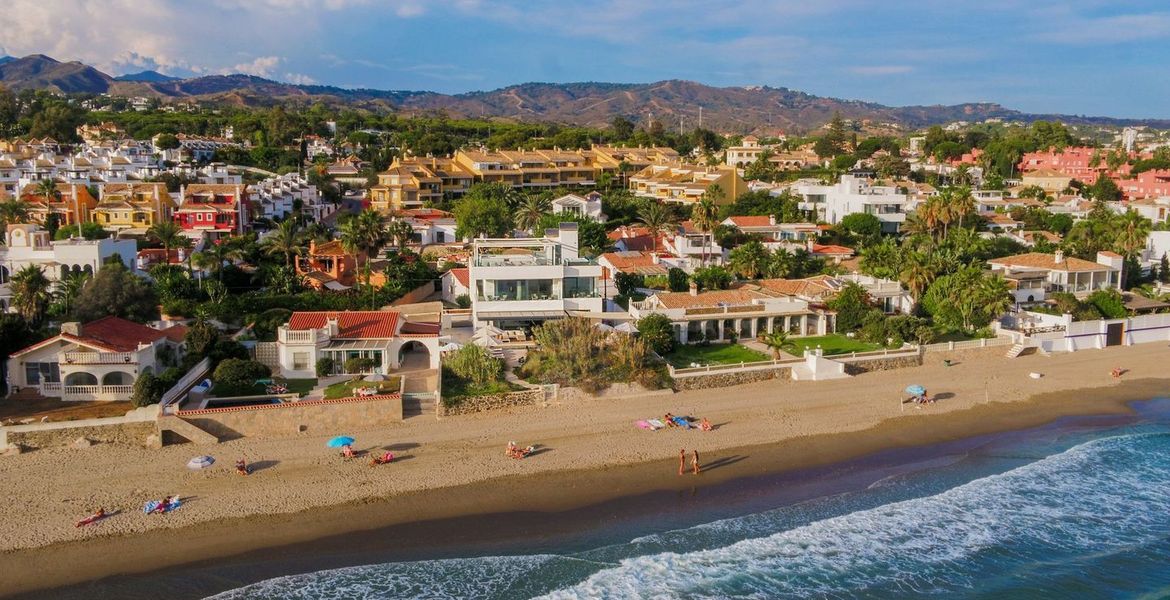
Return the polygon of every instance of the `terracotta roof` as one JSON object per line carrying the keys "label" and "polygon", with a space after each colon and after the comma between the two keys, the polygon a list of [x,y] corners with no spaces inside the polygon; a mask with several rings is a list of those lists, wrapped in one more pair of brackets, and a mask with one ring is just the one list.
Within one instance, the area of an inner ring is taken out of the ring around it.
{"label": "terracotta roof", "polygon": [[851,256],[854,254],[854,250],[847,247],[836,245],[829,245],[813,244],[812,249],[812,254],[836,255]]}
{"label": "terracotta roof", "polygon": [[1111,258],[1122,258],[1121,255],[1111,251],[1099,251],[1098,253],[1099,255]]}
{"label": "terracotta roof", "polygon": [[1056,263],[1054,254],[1036,253],[1027,253],[1019,255],[1005,257],[989,260],[990,264],[1012,267],[1043,269],[1068,272],[1078,272],[1114,270],[1110,267],[1097,263],[1073,257],[1065,257],[1061,263]]}
{"label": "terracotta roof", "polygon": [[188,329],[185,325],[175,325],[168,328],[161,330],[165,336],[171,341],[177,343],[182,343],[185,339]]}
{"label": "terracotta roof", "polygon": [[628,251],[651,251],[655,246],[655,242],[653,237],[647,235],[642,236],[619,238],[617,241],[621,242]]}
{"label": "terracotta roof", "polygon": [[706,307],[713,307],[723,304],[746,304],[754,299],[763,297],[758,292],[742,289],[728,290],[706,291],[695,295],[685,292],[656,294],[658,301],[664,307],[670,309]]}
{"label": "terracotta roof", "polygon": [[626,252],[612,252],[603,254],[602,257],[615,269],[622,272],[649,275],[666,274],[669,270],[667,266],[655,261],[653,254],[639,251],[628,251]]}
{"label": "terracotta roof", "polygon": [[439,335],[441,327],[439,323],[419,322],[405,322],[401,329],[402,336],[421,337],[431,337]]}
{"label": "terracotta roof", "polygon": [[791,280],[787,279],[767,279],[754,282],[763,290],[785,296],[800,296],[808,298],[819,297],[831,292],[830,288],[816,280],[802,279]]}
{"label": "terracotta roof", "polygon": [[772,217],[764,215],[766,216],[731,216],[727,218],[737,227],[766,227],[774,225],[772,222]]}
{"label": "terracotta roof", "polygon": [[339,240],[333,240],[318,244],[314,243],[308,252],[312,255],[343,256],[351,255],[344,248],[343,243]]}
{"label": "terracotta roof", "polygon": [[469,287],[469,268],[454,268],[449,270],[449,272],[463,287]]}
{"label": "terracotta roof", "polygon": [[387,339],[396,337],[399,313],[395,311],[314,311],[310,312],[293,312],[288,324],[289,330],[300,330],[319,329],[325,326],[330,318],[335,318],[338,322],[338,334],[334,337],[344,339]]}

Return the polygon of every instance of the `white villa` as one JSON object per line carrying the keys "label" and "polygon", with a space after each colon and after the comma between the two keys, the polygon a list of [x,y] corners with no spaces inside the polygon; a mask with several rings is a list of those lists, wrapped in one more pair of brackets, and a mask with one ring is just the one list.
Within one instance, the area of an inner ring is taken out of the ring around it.
{"label": "white villa", "polygon": [[987,261],[992,270],[1004,276],[1012,286],[1015,303],[1043,302],[1047,294],[1054,292],[1070,292],[1083,297],[1097,290],[1119,287],[1123,263],[1121,256],[1111,252],[1099,252],[1096,262],[1065,256],[1059,249],[1055,254],[1030,253],[994,259]]}
{"label": "white villa", "polygon": [[554,199],[551,204],[553,214],[570,214],[583,216],[599,222],[605,222],[607,217],[602,212],[602,195],[597,192],[592,192],[584,196],[570,194]]}
{"label": "white villa", "polygon": [[838,183],[833,185],[826,185],[810,183],[801,183],[793,187],[793,191],[803,198],[799,205],[802,210],[814,211],[818,219],[836,225],[847,215],[855,213],[873,214],[881,221],[883,232],[896,233],[901,223],[905,221],[909,197],[892,186],[875,186],[865,179],[850,175],[843,175]]}
{"label": "white villa", "polygon": [[651,314],[663,314],[673,322],[675,339],[684,344],[697,342],[705,339],[712,342],[729,341],[733,338],[753,338],[762,333],[784,331],[794,336],[826,335],[834,330],[833,314],[822,307],[817,307],[809,300],[788,296],[773,295],[759,289],[742,288],[738,289],[699,292],[693,286],[690,292],[661,293],[650,296],[645,301],[630,301],[630,315],[636,320]]}
{"label": "white villa", "polygon": [[407,366],[434,369],[439,367],[438,323],[410,322],[398,311],[312,311],[293,313],[288,323],[278,328],[276,346],[279,375],[290,378],[316,378],[316,364],[319,359],[328,358],[334,360],[334,373],[344,373],[344,363],[351,358],[369,358],[375,363],[370,373],[385,374]]}
{"label": "white villa", "polygon": [[124,401],[130,399],[134,383],[141,373],[157,373],[177,363],[184,350],[183,340],[187,329],[178,325],[161,330],[112,316],[85,324],[63,323],[60,334],[13,353],[8,360],[10,392],[14,393],[27,388],[34,388],[44,397],[59,397],[67,401]]}
{"label": "white villa", "polygon": [[268,178],[248,187],[250,198],[257,210],[256,216],[268,218],[283,219],[293,212],[298,200],[304,214],[310,215],[316,221],[327,215],[332,207],[321,204],[318,190],[302,175],[294,172]]}
{"label": "white villa", "polygon": [[604,310],[602,294],[602,268],[596,261],[579,256],[577,223],[562,223],[559,230],[548,230],[542,238],[512,238],[478,239],[473,242],[469,270],[469,287],[471,291],[473,318],[476,327],[490,324],[502,329],[512,329],[566,316],[571,312],[581,311],[599,313]]}
{"label": "white villa", "polygon": [[14,224],[8,226],[5,235],[5,246],[0,249],[0,303],[5,309],[10,306],[12,296],[9,283],[14,274],[29,265],[40,266],[49,280],[57,282],[74,273],[96,274],[111,256],[118,255],[126,267],[132,271],[136,269],[136,243],[129,239],[116,239],[86,240],[78,238],[52,241],[48,232],[33,224]]}

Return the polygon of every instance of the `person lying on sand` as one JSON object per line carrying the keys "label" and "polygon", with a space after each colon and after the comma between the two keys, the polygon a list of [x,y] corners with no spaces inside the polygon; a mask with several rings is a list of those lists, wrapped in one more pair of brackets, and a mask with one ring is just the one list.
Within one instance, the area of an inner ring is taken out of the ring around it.
{"label": "person lying on sand", "polygon": [[238,474],[244,476],[249,475],[249,471],[245,459],[241,458],[236,461],[235,467]]}
{"label": "person lying on sand", "polygon": [[705,432],[712,431],[713,427],[709,420],[704,417],[701,421],[700,425],[700,429]]}
{"label": "person lying on sand", "polygon": [[514,459],[522,459],[534,452],[535,446],[529,446],[522,449],[517,446],[515,442],[509,442],[506,451],[506,455]]}
{"label": "person lying on sand", "polygon": [[353,451],[351,446],[347,444],[347,445],[342,446],[341,456],[346,459],[350,459],[355,457],[355,453]]}
{"label": "person lying on sand", "polygon": [[667,427],[678,427],[678,424],[674,420],[674,416],[669,412],[664,415],[663,421],[666,423]]}
{"label": "person lying on sand", "polygon": [[393,460],[393,454],[388,451],[381,456],[376,456],[370,459],[370,467],[379,465],[388,464]]}

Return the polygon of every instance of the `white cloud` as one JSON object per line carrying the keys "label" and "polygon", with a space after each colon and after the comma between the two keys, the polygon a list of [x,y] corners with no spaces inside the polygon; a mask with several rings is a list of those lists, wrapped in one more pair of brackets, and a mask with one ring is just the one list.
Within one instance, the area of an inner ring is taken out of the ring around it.
{"label": "white cloud", "polygon": [[1095,18],[1081,18],[1076,16],[1055,20],[1049,28],[1034,35],[1032,39],[1043,42],[1072,45],[1106,45],[1145,41],[1170,37],[1170,14],[1163,13],[1119,15]]}
{"label": "white cloud", "polygon": [[299,85],[312,85],[318,82],[314,79],[306,75],[297,73],[285,73],[282,79],[287,82]]}
{"label": "white cloud", "polygon": [[239,73],[261,77],[271,78],[275,69],[283,62],[282,58],[275,56],[265,56],[256,58],[251,61],[237,64],[227,69],[222,70],[220,74],[226,74]]}

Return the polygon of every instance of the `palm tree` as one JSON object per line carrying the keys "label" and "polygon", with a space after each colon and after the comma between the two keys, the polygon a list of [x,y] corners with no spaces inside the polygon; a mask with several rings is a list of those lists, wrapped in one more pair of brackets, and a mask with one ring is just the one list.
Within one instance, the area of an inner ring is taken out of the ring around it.
{"label": "palm tree", "polygon": [[667,233],[676,230],[677,224],[673,214],[659,203],[655,202],[646,206],[638,212],[638,221],[649,230],[652,237],[652,250],[657,253],[657,238],[660,233]]}
{"label": "palm tree", "polygon": [[389,239],[393,241],[395,246],[400,250],[405,250],[410,242],[414,234],[414,229],[407,221],[400,219],[395,219],[390,222],[387,227],[387,235]]}
{"label": "palm tree", "polygon": [[916,304],[920,301],[926,290],[935,278],[936,272],[931,264],[930,258],[925,254],[918,252],[913,252],[907,256],[900,274],[900,280],[907,288]]}
{"label": "palm tree", "polygon": [[[1147,239],[1152,228],[1150,220],[1142,216],[1132,209],[1116,218],[1113,228],[1115,237],[1114,248],[1128,260],[1132,260],[1137,253],[1145,247]],[[1130,275],[1123,272],[1121,286],[1124,290]]]}
{"label": "palm tree", "polygon": [[242,258],[245,252],[236,238],[220,238],[191,258],[196,265],[210,270],[215,274],[218,281],[222,282],[222,275],[225,264]]}
{"label": "palm tree", "polygon": [[29,218],[29,205],[21,199],[11,199],[0,202],[0,223],[6,228],[8,225],[28,222]]}
{"label": "palm tree", "polygon": [[368,286],[370,273],[364,266],[371,256],[375,256],[388,241],[384,218],[380,213],[367,209],[345,222],[340,229],[341,234],[340,239],[347,251],[357,255],[359,272],[363,273],[363,278]]}
{"label": "palm tree", "polygon": [[707,261],[708,238],[715,227],[718,219],[718,209],[710,194],[712,188],[718,188],[717,184],[713,184],[699,201],[692,208],[692,221],[695,227],[704,234],[703,238],[704,244],[702,251],[701,264],[705,266]]}
{"label": "palm tree", "polygon": [[265,252],[270,255],[280,255],[284,257],[286,267],[291,266],[294,257],[299,256],[305,252],[303,235],[296,220],[289,218],[282,222],[266,236],[263,242]]}
{"label": "palm tree", "polygon": [[61,194],[57,187],[56,181],[52,177],[39,180],[35,187],[35,194],[42,197],[47,201],[60,198]]}
{"label": "palm tree", "polygon": [[531,196],[526,199],[516,210],[513,216],[514,223],[517,229],[532,233],[549,209],[550,204],[547,199],[542,198],[538,196]]}
{"label": "palm tree", "polygon": [[84,286],[89,279],[89,274],[85,272],[77,272],[70,274],[58,282],[57,290],[54,292],[54,296],[63,306],[65,315],[71,314],[73,303],[80,294]]}
{"label": "palm tree", "polygon": [[786,279],[792,272],[795,266],[795,256],[785,248],[777,248],[771,255],[767,264],[766,272],[769,277]]}
{"label": "palm tree", "polygon": [[770,256],[768,249],[758,240],[752,240],[731,251],[729,260],[732,270],[745,279],[754,279],[767,269]]}
{"label": "palm tree", "polygon": [[10,281],[10,287],[13,297],[12,305],[21,316],[31,323],[39,323],[52,297],[51,289],[52,285],[40,266],[29,264],[13,275]]}
{"label": "palm tree", "polygon": [[951,212],[953,216],[957,217],[959,227],[963,228],[963,222],[965,217],[975,212],[975,202],[973,196],[969,187],[963,186],[953,190],[950,196]]}
{"label": "palm tree", "polygon": [[794,355],[797,349],[795,342],[789,338],[788,332],[777,330],[761,336],[761,342],[771,350],[775,359],[779,359],[782,353],[787,352]]}
{"label": "palm tree", "polygon": [[162,221],[151,226],[147,231],[147,237],[161,244],[164,248],[167,264],[169,264],[170,257],[169,250],[178,247],[180,238],[184,238],[181,227],[173,221]]}

